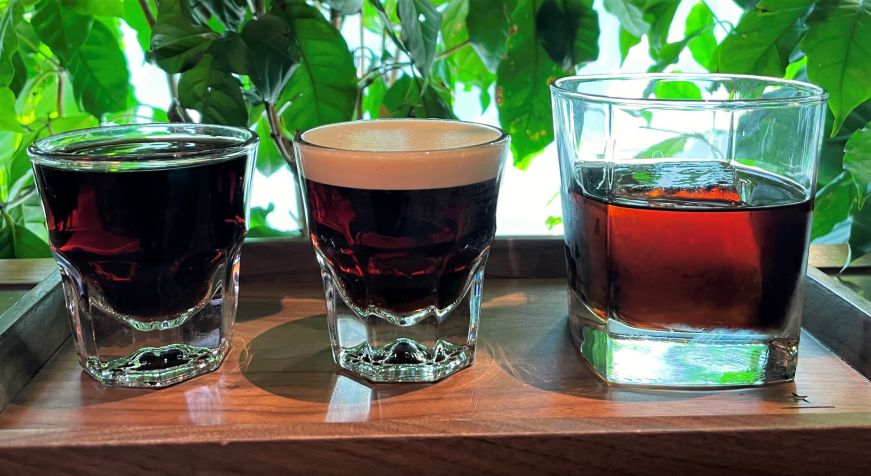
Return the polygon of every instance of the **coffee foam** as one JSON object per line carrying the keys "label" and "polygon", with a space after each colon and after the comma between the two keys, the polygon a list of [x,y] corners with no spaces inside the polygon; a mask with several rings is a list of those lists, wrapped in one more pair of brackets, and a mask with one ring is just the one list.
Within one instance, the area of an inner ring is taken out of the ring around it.
{"label": "coffee foam", "polygon": [[499,140],[503,134],[499,129],[477,124],[455,121],[416,119],[397,119],[391,120],[357,121],[322,126],[305,132],[295,141],[296,155],[303,175],[306,179],[325,184],[352,188],[390,190],[408,190],[452,187],[471,184],[493,179],[498,175],[507,150],[508,140]]}

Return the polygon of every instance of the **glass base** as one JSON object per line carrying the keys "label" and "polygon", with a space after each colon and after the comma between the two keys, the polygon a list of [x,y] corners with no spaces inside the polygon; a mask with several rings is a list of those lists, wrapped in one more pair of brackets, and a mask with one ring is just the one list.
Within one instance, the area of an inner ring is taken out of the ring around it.
{"label": "glass base", "polygon": [[142,317],[123,314],[108,302],[98,286],[84,277],[60,255],[56,254],[60,270],[65,298],[80,364],[88,374],[105,385],[132,387],[162,387],[171,385],[214,370],[220,365],[228,350],[238,303],[240,245],[228,251],[226,260],[216,264],[210,275],[207,291],[191,309],[167,315]]}
{"label": "glass base", "polygon": [[182,344],[165,346],[158,348],[143,348],[131,355],[104,363],[95,358],[88,358],[84,365],[85,371],[97,380],[106,385],[129,387],[165,387],[216,370],[222,362],[229,348],[228,342],[224,339],[218,348],[195,347]]}
{"label": "glass base", "polygon": [[339,350],[336,360],[339,366],[373,382],[435,382],[471,365],[475,350],[467,346],[457,346],[440,340],[432,350],[412,339],[399,339],[390,344],[374,349],[364,343],[352,348]]}
{"label": "glass base", "polygon": [[378,383],[399,382],[435,382],[470,366],[474,358],[480,308],[485,256],[473,272],[463,297],[447,309],[427,309],[408,316],[388,316],[386,311],[377,310],[378,315],[350,307],[325,261],[320,258],[327,305],[327,315],[334,360],[342,368],[369,381]]}
{"label": "glass base", "polygon": [[612,322],[604,325],[570,317],[569,326],[573,341],[594,372],[605,381],[616,384],[653,387],[709,388],[751,386],[790,381],[794,379],[798,355],[798,338],[792,339],[745,335],[728,331],[699,333],[682,333],[633,328]]}

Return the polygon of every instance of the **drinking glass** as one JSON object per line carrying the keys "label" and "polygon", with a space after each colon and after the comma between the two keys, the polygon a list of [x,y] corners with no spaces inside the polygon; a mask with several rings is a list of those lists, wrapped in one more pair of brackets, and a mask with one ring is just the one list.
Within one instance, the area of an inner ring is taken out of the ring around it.
{"label": "drinking glass", "polygon": [[441,379],[471,364],[475,353],[484,268],[496,226],[495,215],[501,171],[510,138],[498,128],[458,121],[400,119],[350,122],[323,126],[304,132],[294,140],[311,239],[322,271],[333,356],[340,367],[374,382],[428,382]]}
{"label": "drinking glass", "polygon": [[32,144],[29,151],[49,230],[50,247],[59,267],[78,357],[85,371],[103,384],[133,387],[158,387],[172,384],[218,368],[228,349],[237,303],[240,250],[246,231],[248,194],[258,137],[249,130],[215,125],[175,124],[144,124],[87,129],[50,136]]}
{"label": "drinking glass", "polygon": [[755,385],[794,379],[796,368],[809,235],[827,94],[814,85],[793,81],[738,75],[649,74],[645,75],[584,76],[559,79],[552,87],[554,122],[559,155],[568,283],[569,327],[575,343],[592,368],[608,382],[655,386],[720,386]]}

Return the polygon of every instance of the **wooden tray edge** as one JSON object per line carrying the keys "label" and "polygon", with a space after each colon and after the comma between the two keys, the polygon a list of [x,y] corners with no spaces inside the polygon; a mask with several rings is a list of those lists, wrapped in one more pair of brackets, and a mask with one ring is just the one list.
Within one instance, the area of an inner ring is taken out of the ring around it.
{"label": "wooden tray edge", "polygon": [[50,359],[70,335],[70,330],[61,285],[61,279],[58,271],[54,270],[0,316],[0,385],[3,390],[0,394],[0,412],[8,405]]}

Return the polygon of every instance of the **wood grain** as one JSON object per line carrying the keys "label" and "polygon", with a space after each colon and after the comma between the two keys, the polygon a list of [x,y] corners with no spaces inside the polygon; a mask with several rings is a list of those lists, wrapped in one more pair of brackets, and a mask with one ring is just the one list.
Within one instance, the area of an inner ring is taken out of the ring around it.
{"label": "wood grain", "polygon": [[70,329],[63,301],[63,295],[60,289],[60,276],[55,268],[52,273],[20,298],[4,312],[0,313],[0,412],[24,388],[70,335]]}
{"label": "wood grain", "polygon": [[[488,266],[478,354],[474,366],[438,383],[427,385],[372,385],[337,371],[331,361],[321,289],[310,245],[304,241],[254,241],[243,251],[241,303],[231,353],[219,371],[160,391],[102,387],[80,371],[69,341],[0,415],[0,474],[151,474],[157,472],[227,474],[381,474],[386,471],[418,474],[569,474],[577,472],[650,474],[677,473],[734,474],[736,470],[764,474],[865,474],[871,462],[871,383],[808,334],[803,334],[797,380],[790,384],[722,391],[634,390],[602,384],[582,363],[567,334],[561,239],[545,238],[533,240],[496,240]],[[806,317],[822,326],[849,305],[829,289],[808,287]],[[48,326],[38,319],[17,321],[30,324],[27,343],[37,345],[45,332],[61,339],[69,333],[65,319]],[[861,353],[862,335],[846,335],[840,351]],[[812,255],[811,263],[832,262],[836,254]],[[27,355],[24,350],[0,356],[1,362]],[[513,279],[527,275],[545,279]],[[62,313],[59,302],[51,308]]]}
{"label": "wood grain", "polygon": [[34,285],[38,283],[48,276],[52,272],[58,268],[53,259],[49,258],[43,259],[4,259],[0,260],[0,284],[4,287],[9,287],[12,285]]}
{"label": "wood grain", "polygon": [[866,444],[871,443],[871,383],[805,334],[796,383],[725,391],[645,391],[606,386],[585,368],[566,333],[564,280],[491,279],[485,282],[485,300],[477,360],[471,368],[433,385],[371,385],[337,372],[330,359],[323,300],[314,274],[297,273],[260,280],[249,278],[243,287],[233,349],[220,371],[161,391],[103,388],[81,373],[69,343],[0,416],[0,468],[7,470],[59,471],[75,466],[77,474],[136,473],[170,469],[200,472],[285,471],[300,474],[371,474],[386,468],[433,475],[438,472],[563,474],[577,468],[646,473],[687,470],[688,465],[717,473],[735,467],[756,468],[760,474],[785,474],[790,471],[822,469],[838,463],[847,473],[871,462]]}
{"label": "wood grain", "polygon": [[810,267],[806,282],[804,311],[802,325],[809,330],[821,341],[854,368],[871,380],[871,302],[855,293],[846,286],[835,279],[816,269]]}

